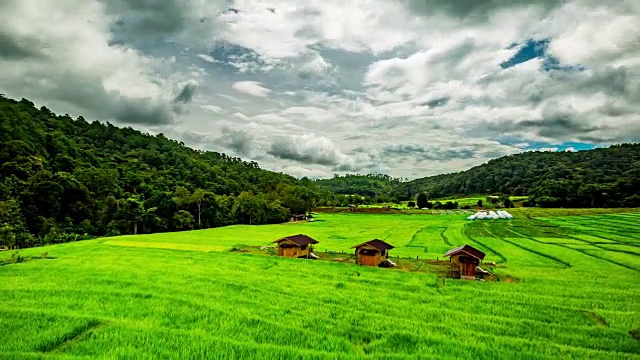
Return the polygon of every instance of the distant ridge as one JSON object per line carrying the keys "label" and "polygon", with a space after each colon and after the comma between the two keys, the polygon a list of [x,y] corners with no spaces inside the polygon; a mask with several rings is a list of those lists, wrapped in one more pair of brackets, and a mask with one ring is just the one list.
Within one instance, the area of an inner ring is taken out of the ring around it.
{"label": "distant ridge", "polygon": [[537,205],[551,207],[640,207],[640,143],[614,145],[609,147],[575,152],[564,152],[532,151],[501,157],[465,171],[421,178],[410,181],[403,181],[382,175],[357,175],[337,176],[331,179],[317,180],[318,184],[338,193],[345,193],[343,189],[348,189],[349,193],[382,198],[386,201],[393,201],[414,199],[420,193],[426,193],[430,199],[463,195],[484,194],[531,195],[530,205]]}

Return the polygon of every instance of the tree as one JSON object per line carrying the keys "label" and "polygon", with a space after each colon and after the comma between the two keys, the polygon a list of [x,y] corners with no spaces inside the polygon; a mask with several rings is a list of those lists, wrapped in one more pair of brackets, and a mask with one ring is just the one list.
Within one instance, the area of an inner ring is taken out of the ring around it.
{"label": "tree", "polygon": [[192,201],[192,198],[190,193],[189,190],[182,186],[178,186],[175,188],[174,195],[174,200],[179,209],[188,209]]}
{"label": "tree", "polygon": [[482,206],[483,208],[483,202],[480,198],[477,202],[477,207],[481,208]]}
{"label": "tree", "polygon": [[177,230],[188,230],[193,228],[194,220],[194,218],[192,214],[185,210],[180,210],[174,215],[173,219]]}
{"label": "tree", "polygon": [[7,201],[0,201],[0,247],[12,248],[17,245],[20,246],[28,245],[29,242],[33,241],[33,237],[28,233],[20,209],[19,204],[14,200]]}
{"label": "tree", "polygon": [[201,227],[201,217],[202,211],[201,207],[202,205],[202,201],[206,194],[204,190],[200,189],[196,189],[192,195],[191,198],[191,202],[195,203],[197,207],[198,221],[198,227]]}
{"label": "tree", "polygon": [[421,209],[427,208],[428,199],[425,193],[420,193],[417,198],[417,207]]}
{"label": "tree", "polygon": [[138,233],[138,224],[142,219],[145,213],[144,204],[139,198],[135,197],[129,197],[126,201],[124,212],[125,220],[133,225],[133,233],[136,234]]}
{"label": "tree", "polygon": [[247,223],[250,225],[263,223],[266,217],[266,204],[263,199],[257,197],[251,192],[243,192],[235,199],[232,210],[236,217],[240,223]]}

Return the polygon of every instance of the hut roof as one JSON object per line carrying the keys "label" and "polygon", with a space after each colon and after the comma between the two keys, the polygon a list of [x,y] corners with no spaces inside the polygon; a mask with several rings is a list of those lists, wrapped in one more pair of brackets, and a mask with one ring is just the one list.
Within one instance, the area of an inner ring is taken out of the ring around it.
{"label": "hut roof", "polygon": [[485,253],[467,244],[464,245],[459,247],[457,247],[448,251],[443,255],[446,257],[451,256],[461,252],[465,253],[481,260],[485,258]]}
{"label": "hut roof", "polygon": [[374,239],[358,245],[352,247],[352,248],[356,248],[367,245],[375,248],[381,251],[393,249],[395,247],[383,241],[378,239]]}
{"label": "hut roof", "polygon": [[273,243],[275,243],[286,240],[290,241],[299,246],[303,246],[311,244],[316,244],[319,242],[314,239],[306,235],[300,234],[296,235],[286,237],[273,241]]}

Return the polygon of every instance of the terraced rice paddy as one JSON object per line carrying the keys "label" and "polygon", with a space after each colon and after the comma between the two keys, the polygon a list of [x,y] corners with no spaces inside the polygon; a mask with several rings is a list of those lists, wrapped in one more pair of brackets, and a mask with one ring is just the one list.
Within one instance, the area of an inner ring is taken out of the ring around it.
{"label": "terraced rice paddy", "polygon": [[[545,211],[515,210],[516,220],[466,221],[463,215],[399,215],[321,214],[316,222],[251,227],[242,226],[178,233],[116,237],[20,251],[28,261],[0,266],[0,358],[15,359],[31,358],[216,359],[405,359],[428,358],[451,359],[640,359],[640,236],[637,229],[640,213],[601,214],[591,215],[576,211],[570,216]],[[229,252],[236,244],[265,245],[279,237],[303,232],[321,241],[315,251],[352,252],[349,247],[377,236],[395,245],[391,256],[434,259],[455,245],[468,243],[487,252],[484,266],[499,275],[497,282],[469,282],[441,278],[430,272],[428,262],[412,271],[360,267],[349,263],[279,258],[263,254]],[[11,256],[0,252],[0,262]],[[48,251],[47,259],[38,256]]]}

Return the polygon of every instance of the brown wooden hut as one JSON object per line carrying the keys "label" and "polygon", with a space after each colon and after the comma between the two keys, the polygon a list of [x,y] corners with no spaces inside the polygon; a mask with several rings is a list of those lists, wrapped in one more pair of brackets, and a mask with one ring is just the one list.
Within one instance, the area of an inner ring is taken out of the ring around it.
{"label": "brown wooden hut", "polygon": [[299,221],[303,221],[307,219],[307,216],[304,214],[292,214],[290,220],[292,222]]}
{"label": "brown wooden hut", "polygon": [[388,259],[388,251],[395,247],[381,240],[375,239],[355,246],[354,245],[356,258],[356,264],[371,266],[378,266]]}
{"label": "brown wooden hut", "polygon": [[444,254],[445,257],[450,257],[451,271],[451,275],[457,277],[468,280],[475,280],[476,274],[476,268],[485,257],[485,253],[469,245],[465,244],[465,245],[452,249]]}
{"label": "brown wooden hut", "polygon": [[300,234],[296,235],[285,237],[272,242],[277,244],[277,252],[278,256],[291,257],[296,258],[303,257],[310,258],[313,250],[313,244],[317,244],[319,242],[314,239],[306,235]]}

